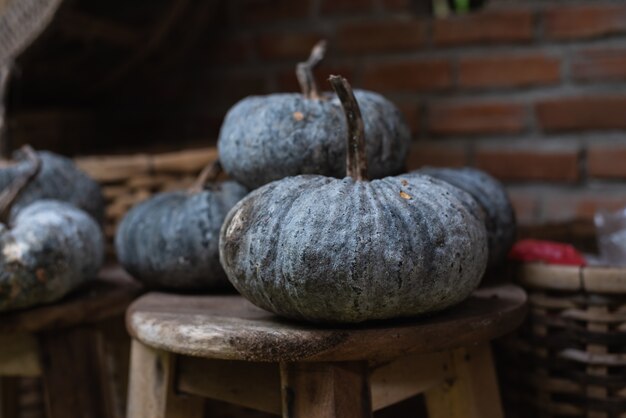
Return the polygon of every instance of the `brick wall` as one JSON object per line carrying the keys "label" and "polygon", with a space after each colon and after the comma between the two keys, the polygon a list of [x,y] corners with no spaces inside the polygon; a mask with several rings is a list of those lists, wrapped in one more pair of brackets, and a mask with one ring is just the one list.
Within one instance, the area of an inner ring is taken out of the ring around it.
{"label": "brick wall", "polygon": [[402,109],[413,130],[414,144],[410,160],[411,168],[426,164],[454,166],[471,165],[486,170],[507,184],[521,223],[538,223],[591,217],[596,209],[626,207],[626,1],[587,1],[493,0],[485,10],[468,16],[434,20],[415,13],[415,0],[236,0],[225,3],[206,50],[213,63],[197,88],[198,94],[210,94],[210,108],[217,122],[237,99],[250,94],[298,90],[293,71],[295,61],[304,59],[317,39],[324,38],[331,44],[327,59],[318,72],[321,82],[328,73],[342,73],[357,86],[382,92]]}

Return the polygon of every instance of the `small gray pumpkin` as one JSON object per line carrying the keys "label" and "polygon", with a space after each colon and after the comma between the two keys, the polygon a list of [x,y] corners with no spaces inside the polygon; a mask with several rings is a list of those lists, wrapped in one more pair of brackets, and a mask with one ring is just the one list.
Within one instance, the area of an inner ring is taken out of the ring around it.
{"label": "small gray pumpkin", "polygon": [[[103,221],[105,202],[99,184],[82,171],[76,167],[73,161],[68,158],[46,151],[38,151],[37,155],[41,162],[41,168],[39,173],[20,194],[12,206],[12,211],[17,212],[34,201],[44,199],[52,199],[67,202],[87,212],[99,222]],[[15,163],[0,169],[0,189],[4,189],[16,179],[30,169],[31,163],[22,149],[14,154]]]}
{"label": "small gray pumpkin", "polygon": [[302,175],[275,181],[254,191],[235,206],[226,217],[220,236],[220,259],[229,279],[240,293],[258,306],[283,316],[312,321],[353,323],[371,320],[410,316],[441,310],[465,299],[480,282],[487,260],[487,243],[486,232],[476,203],[469,195],[459,198],[463,192],[444,182],[428,176],[400,176],[368,181],[362,124],[354,95],[344,78],[332,76],[331,82],[343,104],[349,126],[348,145],[348,177],[341,179],[312,175]]}
{"label": "small gray pumpkin", "polygon": [[153,288],[188,289],[212,289],[228,287],[229,283],[219,262],[218,241],[220,227],[228,211],[247,194],[247,189],[232,180],[204,187],[208,177],[216,177],[217,164],[201,174],[197,183],[191,190],[162,193],[132,208],[124,217],[116,232],[115,243],[117,256],[122,266],[132,275],[146,285]]}
{"label": "small gray pumpkin", "polygon": [[432,176],[451,184],[470,194],[478,203],[485,213],[485,224],[488,236],[489,248],[489,267],[495,267],[504,261],[515,240],[516,234],[516,223],[514,210],[506,191],[501,183],[491,176],[480,170],[468,167],[456,169],[427,167],[414,172]]}
{"label": "small gray pumpkin", "polygon": [[[235,179],[249,188],[254,189],[271,181],[300,174],[319,174],[340,178],[345,175],[346,150],[344,143],[347,132],[339,98],[329,93],[319,94],[310,70],[321,58],[320,45],[318,45],[309,61],[298,66],[298,73],[304,94],[276,94],[247,97],[233,106],[227,114],[220,131],[218,142],[219,155],[226,172]],[[411,140],[409,129],[400,112],[392,103],[379,94],[367,91],[355,91],[355,95],[359,101],[364,119],[367,142],[366,147],[369,164],[368,177],[377,178],[397,174],[403,171]]]}
{"label": "small gray pumpkin", "polygon": [[87,213],[67,203],[53,200],[42,200],[31,203],[18,212],[9,209],[20,192],[37,173],[40,164],[36,159],[37,163],[3,190],[0,196],[0,211],[3,223],[0,224],[0,311],[14,310],[51,302],[59,299],[85,281],[94,278],[102,264],[104,257],[104,238],[99,226]]}

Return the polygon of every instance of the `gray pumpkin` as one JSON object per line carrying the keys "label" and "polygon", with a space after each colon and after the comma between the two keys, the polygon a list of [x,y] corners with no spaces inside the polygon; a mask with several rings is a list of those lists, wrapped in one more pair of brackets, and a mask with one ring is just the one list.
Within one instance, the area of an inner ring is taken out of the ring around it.
{"label": "gray pumpkin", "polygon": [[56,301],[87,280],[94,279],[104,259],[104,240],[101,230],[91,216],[79,209],[67,203],[50,200],[41,200],[28,205],[18,212],[13,212],[9,228],[0,223],[0,311],[14,310]]}
{"label": "gray pumpkin", "polygon": [[[333,93],[318,94],[315,87],[312,92],[247,97],[233,106],[227,114],[220,131],[218,142],[219,155],[226,172],[236,180],[252,189],[277,179],[300,174],[318,174],[340,178],[346,173],[346,157],[345,138],[347,133],[340,101]],[[362,112],[367,140],[366,148],[369,165],[368,177],[376,178],[397,174],[403,171],[411,140],[409,129],[400,112],[392,103],[379,94],[367,91],[355,91]],[[311,75],[309,81],[300,83],[304,85],[314,84]]]}
{"label": "gray pumpkin", "polygon": [[318,322],[338,322],[353,323],[371,320],[410,316],[441,310],[465,299],[480,282],[487,261],[487,239],[479,208],[468,209],[468,205],[477,205],[470,196],[459,198],[462,192],[445,182],[426,176],[403,176],[367,181],[363,133],[357,106],[345,79],[331,77],[331,82],[342,99],[349,125],[348,177],[341,179],[311,175],[291,177],[270,183],[253,192],[236,205],[227,216],[220,234],[220,259],[229,279],[240,293],[258,306],[284,316]]}
{"label": "gray pumpkin", "polygon": [[218,244],[219,230],[228,211],[247,194],[247,190],[237,182],[228,181],[193,192],[177,191],[160,194],[132,208],[125,216],[118,228],[115,239],[116,252],[120,263],[129,273],[148,286],[154,288],[193,289],[214,289],[228,286],[228,281],[219,262]]}
{"label": "gray pumpkin", "polygon": [[494,267],[504,261],[515,240],[516,234],[516,223],[514,210],[506,191],[500,182],[483,171],[474,168],[466,167],[457,169],[428,167],[419,170],[414,173],[426,174],[435,177],[453,185],[470,194],[478,203],[485,213],[485,224],[488,236],[489,248],[489,266]]}
{"label": "gray pumpkin", "polygon": [[[38,174],[20,194],[12,206],[12,212],[16,213],[36,200],[47,199],[53,199],[67,202],[87,212],[99,222],[103,221],[105,202],[99,184],[82,171],[76,167],[73,161],[68,158],[46,151],[38,151],[37,155],[41,161],[41,168]],[[32,163],[24,152],[18,151],[14,156],[16,163],[0,169],[0,189],[4,189],[30,169]]]}

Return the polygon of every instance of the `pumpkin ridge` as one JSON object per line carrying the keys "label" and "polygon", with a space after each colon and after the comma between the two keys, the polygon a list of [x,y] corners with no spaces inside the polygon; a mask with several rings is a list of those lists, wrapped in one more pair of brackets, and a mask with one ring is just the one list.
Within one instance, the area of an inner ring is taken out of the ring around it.
{"label": "pumpkin ridge", "polygon": [[[419,234],[412,233],[408,234],[410,252],[413,254],[417,252],[421,254],[418,266],[418,270],[430,272],[434,270],[431,262],[433,251],[432,247],[424,248],[420,251],[415,251],[422,247],[420,244],[425,241],[428,242],[433,242],[430,225],[426,225],[424,219],[433,219],[432,214],[437,212],[429,205],[425,204],[420,200],[421,205],[410,205],[409,202],[399,196],[401,182],[398,184],[393,183],[392,178],[387,177],[377,182],[379,186],[383,186],[395,200],[401,202],[405,210],[401,210],[395,205],[390,205],[387,200],[385,203],[387,210],[394,213],[401,225],[402,231],[413,231],[419,226]],[[424,255],[421,251],[427,251],[428,255]],[[439,224],[436,229],[440,229]]]}
{"label": "pumpkin ridge", "polygon": [[[306,300],[308,296],[310,286],[293,286],[299,277],[293,275],[293,269],[305,258],[311,277],[315,276],[316,269],[323,265],[329,270],[328,278],[338,272],[329,260],[321,260],[322,254],[319,250],[325,247],[325,237],[335,235],[336,223],[342,219],[341,207],[319,209],[310,203],[318,202],[319,192],[327,185],[331,183],[339,188],[335,191],[337,195],[345,194],[348,188],[343,180],[329,179],[331,181],[318,185],[313,185],[309,193],[293,202],[289,212],[282,219],[280,241],[287,249],[281,256],[277,267],[280,271],[281,278],[291,277],[287,284],[288,288],[294,289],[288,300],[300,314],[304,314],[302,307],[302,294]],[[319,218],[319,211],[333,210],[324,218],[328,221],[323,223],[323,227],[316,235],[314,226]],[[322,283],[313,283],[313,285],[334,286],[338,284],[333,279],[329,279],[328,284]],[[325,306],[326,299],[316,291],[313,296],[319,297],[319,303]],[[302,242],[301,246],[295,248],[292,243],[295,239]],[[305,215],[302,208],[308,208]],[[303,231],[304,235],[299,235],[299,231]]]}
{"label": "pumpkin ridge", "polygon": [[[376,210],[380,213],[387,211],[388,213],[392,213],[388,206],[381,201],[381,193],[375,188],[375,182],[370,182],[371,187],[369,189],[372,200],[376,206]],[[395,230],[400,231],[404,229],[394,223],[400,218],[396,215],[389,217],[383,216],[377,217],[379,222],[383,221],[386,225],[381,229],[384,231],[391,231]],[[398,266],[397,277],[395,279],[398,289],[402,288],[404,282],[402,278],[402,267],[406,260],[400,260]],[[385,268],[387,272],[391,271],[391,269],[386,263]],[[383,260],[387,263],[387,257]],[[413,250],[413,246],[411,244],[411,251]],[[397,239],[397,233],[395,237]]]}
{"label": "pumpkin ridge", "polygon": [[[291,185],[285,190],[276,191],[277,182],[271,183],[253,192],[250,197],[249,207],[245,208],[239,203],[231,212],[233,216],[228,216],[224,224],[230,223],[234,217],[244,209],[251,213],[251,218],[246,219],[247,225],[254,225],[254,229],[246,228],[246,234],[254,235],[265,244],[261,248],[264,252],[254,256],[261,271],[260,275],[256,267],[248,264],[244,267],[245,271],[235,275],[231,281],[236,288],[240,290],[239,277],[247,277],[246,282],[256,289],[263,300],[261,307],[274,307],[275,301],[272,301],[273,286],[280,286],[284,283],[272,283],[271,278],[278,277],[275,264],[271,262],[276,256],[280,234],[280,229],[287,213],[295,201],[294,196],[299,197],[301,191],[306,185],[305,180],[315,181],[317,176],[309,177],[300,176],[292,178],[297,182]],[[265,220],[259,218],[260,213],[255,210],[255,203],[264,195],[271,196],[275,193],[279,195],[272,197],[272,212],[273,216]],[[248,250],[243,253],[236,250],[239,259],[250,258]],[[222,241],[219,245],[224,246],[238,244]],[[320,175],[319,180],[325,180]],[[268,285],[267,289],[262,285]],[[235,261],[235,265],[240,264]]]}

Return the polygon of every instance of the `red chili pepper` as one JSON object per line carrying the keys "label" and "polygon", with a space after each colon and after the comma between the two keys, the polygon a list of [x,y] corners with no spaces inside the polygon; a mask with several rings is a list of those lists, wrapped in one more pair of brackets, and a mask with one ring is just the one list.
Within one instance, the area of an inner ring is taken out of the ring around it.
{"label": "red chili pepper", "polygon": [[583,266],[587,264],[582,254],[571,245],[557,242],[531,239],[524,239],[515,243],[508,256],[509,259],[520,261],[542,261],[549,264],[553,264]]}

